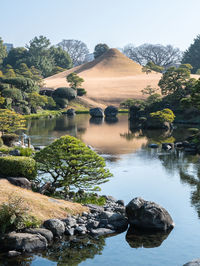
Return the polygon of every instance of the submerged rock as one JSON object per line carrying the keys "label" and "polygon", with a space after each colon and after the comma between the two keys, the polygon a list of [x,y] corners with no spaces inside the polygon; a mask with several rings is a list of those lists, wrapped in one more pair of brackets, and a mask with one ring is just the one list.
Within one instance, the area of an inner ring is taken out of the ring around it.
{"label": "submerged rock", "polygon": [[129,224],[138,228],[146,229],[150,230],[167,231],[168,229],[172,229],[174,227],[174,223],[169,213],[162,207],[154,202],[148,201],[146,201],[140,197],[132,199],[126,207],[126,212]]}
{"label": "submerged rock", "polygon": [[111,234],[115,234],[116,232],[113,230],[106,228],[100,228],[96,229],[92,229],[90,232],[91,235],[94,236],[98,236],[96,237],[100,236],[103,236]]}
{"label": "submerged rock", "polygon": [[200,266],[200,258],[196,259],[194,259],[194,260],[187,263],[182,266]]}

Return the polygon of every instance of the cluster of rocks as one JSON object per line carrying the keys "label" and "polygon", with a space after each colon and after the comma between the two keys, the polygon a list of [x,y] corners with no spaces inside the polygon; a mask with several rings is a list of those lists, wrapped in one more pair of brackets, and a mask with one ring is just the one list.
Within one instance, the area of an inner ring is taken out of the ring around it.
{"label": "cluster of rocks", "polygon": [[35,228],[27,229],[22,232],[14,232],[4,235],[0,242],[1,248],[9,250],[8,255],[11,256],[15,256],[19,255],[19,252],[32,252],[37,250],[46,249],[52,242],[56,238],[61,238],[65,235],[72,236],[78,236],[89,235],[92,237],[96,237],[116,234],[127,230],[128,224],[133,227],[153,230],[164,231],[164,232],[174,227],[174,224],[170,215],[164,208],[153,202],[146,201],[140,198],[134,198],[125,208],[123,200],[116,200],[110,196],[106,196],[106,204],[103,206],[99,206],[91,204],[86,205],[90,212],[83,212],[82,215],[70,216],[62,220],[56,219],[50,219],[45,221],[42,228]]}
{"label": "cluster of rocks", "polygon": [[[161,148],[164,150],[171,150],[175,149],[182,150],[188,153],[195,154],[198,152],[198,148],[196,144],[194,143],[190,143],[187,141],[182,141],[184,142],[167,143],[163,143],[161,144]],[[151,143],[153,144],[148,144],[149,148],[159,148],[160,145],[155,143]]]}

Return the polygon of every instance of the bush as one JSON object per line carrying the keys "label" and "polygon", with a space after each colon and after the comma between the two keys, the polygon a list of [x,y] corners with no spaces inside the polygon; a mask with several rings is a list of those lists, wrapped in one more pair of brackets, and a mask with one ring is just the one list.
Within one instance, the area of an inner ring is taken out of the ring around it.
{"label": "bush", "polygon": [[29,148],[27,148],[19,147],[18,149],[20,152],[20,156],[30,157],[34,152],[33,149]]}
{"label": "bush", "polygon": [[68,104],[68,100],[64,98],[54,98],[54,100],[56,103],[57,107],[62,108],[66,108]]}
{"label": "bush", "polygon": [[82,96],[86,94],[87,93],[85,89],[83,88],[77,88],[77,96]]}
{"label": "bush", "polygon": [[152,113],[150,113],[150,116],[155,119],[161,122],[167,122],[172,123],[174,121],[175,117],[175,116],[172,110],[167,108],[165,109],[163,109],[163,110]]}
{"label": "bush", "polygon": [[22,198],[18,197],[13,197],[13,196],[9,198],[7,203],[3,203],[0,207],[0,233],[4,234],[4,233],[15,230],[21,230],[28,227],[38,227],[39,225],[39,221],[34,217],[29,215],[28,212],[28,208],[25,204]]}
{"label": "bush", "polygon": [[1,135],[3,136],[1,137],[3,141],[4,145],[11,147],[12,146],[14,142],[18,140],[19,136],[15,134],[3,134],[5,135]]}
{"label": "bush", "polygon": [[54,91],[52,97],[53,95],[54,101],[56,97],[57,98],[64,98],[70,101],[70,100],[74,100],[72,99],[76,98],[77,94],[76,90],[75,90],[71,88],[63,87],[59,87],[61,88],[58,88]]}
{"label": "bush", "polygon": [[14,101],[21,101],[23,99],[22,94],[20,90],[16,88],[7,88],[9,89],[4,89],[2,92],[2,96],[6,98],[10,98]]}
{"label": "bush", "polygon": [[8,156],[4,157],[0,157],[0,176],[3,177],[25,177],[30,180],[35,178],[37,173],[36,170],[36,163],[34,159],[22,156]]}
{"label": "bush", "polygon": [[4,146],[3,145],[3,141],[1,137],[0,139],[0,147]]}
{"label": "bush", "polygon": [[73,201],[83,204],[93,204],[102,206],[105,205],[106,201],[106,198],[102,196],[98,196],[93,193],[85,193],[81,196],[80,194],[80,196],[76,195]]}

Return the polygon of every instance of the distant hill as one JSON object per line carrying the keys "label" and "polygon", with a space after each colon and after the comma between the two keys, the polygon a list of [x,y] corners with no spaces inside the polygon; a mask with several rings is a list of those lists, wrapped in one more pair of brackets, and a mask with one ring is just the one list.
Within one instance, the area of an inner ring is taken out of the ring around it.
{"label": "distant hill", "polygon": [[64,87],[68,86],[66,80],[66,76],[73,72],[77,72],[79,76],[83,77],[85,81],[82,86],[86,89],[88,95],[81,98],[87,102],[89,102],[97,105],[100,104],[107,105],[112,104],[119,105],[120,102],[129,98],[144,98],[141,92],[147,85],[151,85],[153,87],[158,87],[158,83],[162,75],[162,74],[153,72],[148,75],[142,72],[142,66],[127,57],[118,50],[113,48],[104,53],[103,55],[92,61],[52,76],[45,79],[45,86],[53,88]]}

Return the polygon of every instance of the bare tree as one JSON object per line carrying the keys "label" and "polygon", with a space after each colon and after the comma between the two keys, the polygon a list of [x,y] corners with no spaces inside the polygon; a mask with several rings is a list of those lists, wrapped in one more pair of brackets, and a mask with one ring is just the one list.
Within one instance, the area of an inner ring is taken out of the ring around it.
{"label": "bare tree", "polygon": [[169,45],[163,46],[165,45],[155,44],[144,44],[137,47],[135,47],[131,44],[127,45],[123,48],[123,53],[131,59],[137,62],[142,65],[146,65],[150,61],[157,65],[165,67],[171,66],[171,65],[180,63],[182,57],[182,53],[179,48],[174,48],[173,46]]}
{"label": "bare tree", "polygon": [[71,39],[73,40],[63,40],[59,43],[57,45],[67,52],[70,56],[72,60],[73,65],[76,66],[81,64],[84,63],[86,55],[90,52],[89,51],[86,44],[83,42],[79,40],[75,40]]}

